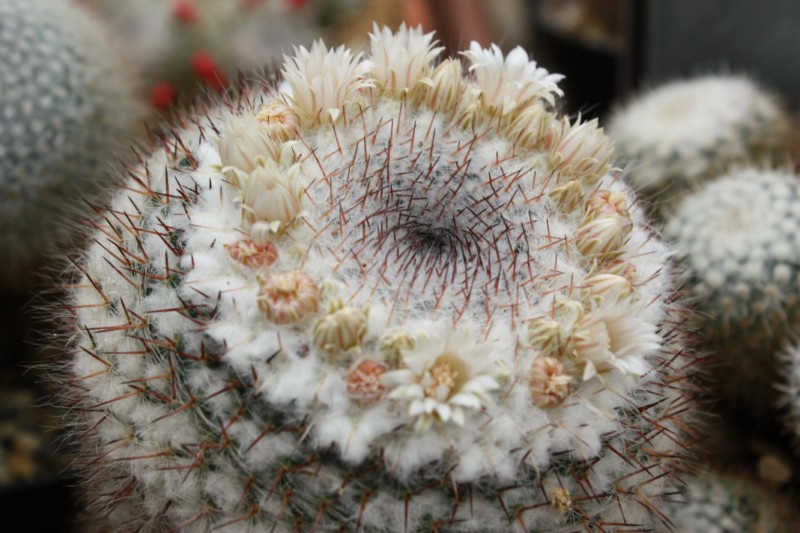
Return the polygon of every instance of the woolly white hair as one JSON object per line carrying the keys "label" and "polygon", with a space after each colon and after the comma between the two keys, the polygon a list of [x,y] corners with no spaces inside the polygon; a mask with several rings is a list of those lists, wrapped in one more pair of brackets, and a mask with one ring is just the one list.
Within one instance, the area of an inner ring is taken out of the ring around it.
{"label": "woolly white hair", "polygon": [[[450,63],[419,67],[420,57],[402,59],[428,79],[394,78],[413,84],[388,91],[372,82],[369,56],[359,67],[345,49],[328,50],[320,43],[288,60],[290,95],[266,87],[245,94],[237,107],[221,106],[151,157],[104,213],[72,294],[77,337],[73,368],[102,465],[105,489],[117,475],[122,483],[97,505],[134,500],[143,509],[138,516],[107,512],[118,528],[163,523],[190,530],[231,525],[254,531],[300,527],[411,531],[432,527],[456,531],[572,529],[579,525],[628,524],[647,529],[656,523],[649,501],[662,493],[682,438],[675,419],[686,401],[678,387],[682,375],[670,366],[685,357],[669,323],[671,284],[665,268],[668,249],[650,233],[627,187],[609,171],[608,153],[597,128],[559,122],[542,102],[553,97],[557,78],[536,67],[520,68],[520,49],[509,62],[489,51],[478,56],[521,88],[513,103],[520,111],[542,113],[545,130],[519,138],[519,124]],[[539,403],[530,383],[533,362],[542,357],[557,359],[558,393]],[[427,59],[434,43],[420,31],[402,28],[400,40]],[[245,133],[230,115],[257,116],[262,135]],[[467,86],[456,102],[442,87]],[[584,131],[592,150],[575,149]],[[447,94],[446,105],[430,95]]]}

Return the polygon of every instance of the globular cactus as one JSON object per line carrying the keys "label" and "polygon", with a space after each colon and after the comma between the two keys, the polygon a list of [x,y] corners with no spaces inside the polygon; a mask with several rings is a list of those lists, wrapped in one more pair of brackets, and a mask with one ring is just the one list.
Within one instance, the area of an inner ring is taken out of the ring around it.
{"label": "globular cactus", "polygon": [[778,355],[780,373],[776,385],[779,392],[778,405],[785,414],[785,426],[788,434],[793,439],[795,447],[800,445],[800,345],[795,331],[790,337],[782,348]]}
{"label": "globular cactus", "polygon": [[497,47],[464,51],[468,69],[456,58],[442,61],[432,35],[403,27],[396,33],[375,28],[367,58],[317,43],[285,60],[281,90],[262,86],[185,123],[192,124],[138,168],[99,221],[69,297],[74,350],[68,398],[74,402],[90,505],[116,531],[151,529],[258,531],[499,531],[649,530],[660,525],[655,508],[686,445],[682,421],[692,409],[682,384],[690,365],[675,326],[666,247],[646,229],[629,189],[609,173],[610,143],[596,124],[559,119],[552,111],[559,77],[537,67],[520,48],[504,57]]}
{"label": "globular cactus", "polygon": [[277,62],[292,42],[311,41],[314,35],[310,21],[292,14],[292,5],[298,3],[288,0],[129,0],[122,2],[116,0],[83,0],[104,19],[125,51],[127,60],[137,68],[149,91],[151,103],[157,108],[164,109],[199,90],[214,91],[226,89],[239,73]]}
{"label": "globular cactus", "polygon": [[661,509],[673,524],[674,530],[683,533],[793,533],[800,524],[792,505],[785,497],[744,476],[708,471],[693,477],[689,477],[664,504]]}
{"label": "globular cactus", "polygon": [[800,180],[787,172],[744,169],[722,177],[684,199],[665,228],[665,235],[674,241],[679,260],[684,268],[683,283],[695,307],[694,324],[703,336],[708,350],[716,353],[712,367],[728,400],[759,413],[771,412],[775,401],[774,386],[778,379],[775,353],[800,319]]}
{"label": "globular cactus", "polygon": [[715,76],[711,75],[667,84],[646,93],[614,112],[609,122],[608,133],[614,141],[620,157],[627,161],[627,180],[644,199],[653,204],[653,213],[660,218],[667,218],[682,197],[702,184],[738,166],[779,164],[788,161],[793,141],[791,124],[781,103],[746,76]]}
{"label": "globular cactus", "polygon": [[54,244],[63,244],[70,238],[62,219],[68,209],[81,203],[81,195],[91,195],[105,179],[104,175],[130,135],[139,117],[133,88],[97,23],[75,6],[64,0],[3,0],[0,4],[0,92],[3,96],[0,105],[0,224],[4,228],[0,237],[0,277],[3,285],[17,284]]}

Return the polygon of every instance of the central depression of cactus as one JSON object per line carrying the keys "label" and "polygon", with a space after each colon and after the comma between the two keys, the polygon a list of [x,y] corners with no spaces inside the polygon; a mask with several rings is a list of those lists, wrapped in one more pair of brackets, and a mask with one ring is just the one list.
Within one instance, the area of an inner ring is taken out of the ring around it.
{"label": "central depression of cactus", "polygon": [[464,51],[468,72],[453,58],[437,64],[434,36],[403,27],[396,33],[375,28],[368,58],[318,43],[286,59],[281,87],[252,89],[235,104],[220,105],[164,146],[136,171],[98,224],[72,295],[76,351],[71,367],[75,394],[81,401],[90,503],[118,530],[163,529],[430,531],[553,531],[600,528],[648,530],[660,524],[653,502],[668,488],[672,467],[681,449],[680,417],[688,402],[679,389],[686,362],[670,323],[672,288],[664,271],[667,251],[647,230],[627,188],[608,170],[612,147],[595,122],[560,120],[552,111],[560,77],[537,67],[520,48],[504,57],[497,47]]}

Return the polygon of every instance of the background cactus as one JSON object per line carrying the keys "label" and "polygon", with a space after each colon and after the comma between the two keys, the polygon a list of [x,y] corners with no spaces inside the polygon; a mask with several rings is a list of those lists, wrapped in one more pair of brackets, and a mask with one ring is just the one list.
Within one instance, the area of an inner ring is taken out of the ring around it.
{"label": "background cactus", "polygon": [[457,59],[435,63],[439,52],[432,35],[401,27],[397,33],[375,28],[365,60],[344,48],[301,47],[284,63],[282,91],[261,86],[196,118],[138,169],[98,221],[69,297],[74,354],[68,368],[77,427],[90,506],[117,531],[148,529],[282,531],[298,530],[431,531],[569,531],[600,528],[650,530],[662,524],[654,506],[668,487],[685,442],[684,421],[692,404],[681,389],[691,363],[676,332],[666,247],[648,231],[627,187],[609,173],[610,145],[595,123],[573,123],[552,113],[559,77],[537,67],[520,48],[507,55],[474,44],[465,52],[468,74]]}
{"label": "background cactus", "polygon": [[709,471],[694,477],[689,477],[676,493],[663,505],[662,509],[674,526],[674,530],[683,533],[789,533],[795,531],[798,525],[796,513],[787,498],[746,477]]}
{"label": "background cactus", "polygon": [[666,216],[686,193],[738,166],[788,162],[793,140],[791,124],[787,114],[775,96],[767,93],[746,76],[705,76],[695,79],[678,81],[658,87],[616,110],[610,118],[608,131],[621,157],[628,162],[626,179],[645,199],[654,204],[654,212],[660,217]]}
{"label": "background cactus", "polygon": [[62,216],[81,202],[81,195],[91,195],[104,179],[104,175],[130,135],[139,115],[129,80],[95,21],[67,1],[5,0],[0,3],[0,62],[3,66],[0,83],[3,100],[0,104],[0,224],[4,228],[0,240],[0,281],[7,286],[30,274],[30,270],[54,244],[64,244],[69,237]]}
{"label": "background cactus", "polygon": [[774,385],[778,380],[775,353],[800,318],[800,281],[798,277],[800,222],[800,183],[795,176],[783,171],[740,170],[722,177],[689,196],[681,203],[665,229],[665,235],[674,241],[679,259],[684,267],[683,282],[695,306],[694,323],[705,339],[706,348],[716,353],[713,366],[727,398],[756,412],[771,412],[775,402]]}
{"label": "background cactus", "polygon": [[277,64],[293,43],[310,42],[314,35],[312,20],[303,16],[292,6],[300,3],[289,0],[130,0],[123,2],[116,0],[83,0],[105,20],[120,45],[125,50],[127,61],[136,66],[150,93],[151,102],[158,108],[165,108],[175,103],[181,94],[185,98],[199,90],[216,91],[227,87],[239,73],[259,67]]}

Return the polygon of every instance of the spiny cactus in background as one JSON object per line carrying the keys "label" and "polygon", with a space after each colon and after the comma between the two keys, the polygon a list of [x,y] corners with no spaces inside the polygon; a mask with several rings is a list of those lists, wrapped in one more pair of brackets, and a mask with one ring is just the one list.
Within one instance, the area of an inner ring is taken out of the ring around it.
{"label": "spiny cactus in background", "polygon": [[519,47],[505,58],[498,48],[482,49],[475,43],[463,54],[470,67],[453,58],[440,62],[433,35],[401,26],[397,33],[375,28],[367,57],[317,43],[285,60],[282,91],[262,86],[185,123],[192,124],[138,168],[99,221],[70,295],[74,344],[69,399],[76,401],[89,503],[117,531],[147,529],[281,531],[558,531],[655,528],[662,518],[652,512],[683,452],[683,419],[692,406],[681,384],[690,365],[673,323],[672,288],[665,266],[668,249],[646,229],[628,188],[609,172],[610,144],[595,122],[573,123],[552,113],[560,77],[537,67]]}
{"label": "spiny cactus in background", "polygon": [[787,432],[794,440],[796,446],[800,445],[800,345],[797,338],[797,330],[781,349],[778,356],[780,371],[779,379],[776,383],[779,393],[778,405],[785,410],[785,425]]}
{"label": "spiny cactus in background", "polygon": [[0,285],[17,284],[54,244],[64,245],[69,236],[61,216],[81,203],[81,194],[91,194],[105,178],[106,172],[135,127],[139,115],[130,84],[97,24],[82,11],[65,0],[3,0],[0,4],[0,95],[0,225],[3,229],[0,239]]}
{"label": "spiny cactus in background", "polygon": [[99,13],[111,29],[126,53],[127,60],[137,67],[149,87],[151,103],[158,108],[164,109],[173,104],[180,93],[190,94],[198,90],[215,91],[226,88],[239,72],[276,63],[291,43],[310,42],[314,35],[311,23],[295,13],[293,6],[301,6],[302,2],[287,0],[270,1],[262,0],[113,0],[82,0]]}
{"label": "spiny cactus in background", "polygon": [[695,477],[687,478],[678,491],[663,503],[662,510],[674,525],[674,531],[684,533],[792,533],[796,531],[799,523],[792,504],[783,496],[746,477],[716,472],[705,472]]}
{"label": "spiny cactus in background", "polygon": [[763,171],[748,169],[731,173],[712,182],[684,199],[665,228],[665,235],[674,241],[679,260],[685,268],[683,282],[696,308],[693,321],[704,337],[709,350],[716,353],[713,366],[727,397],[758,412],[770,411],[775,402],[774,385],[778,380],[775,354],[793,326],[800,320],[800,181],[793,175],[779,171]]}
{"label": "spiny cactus in background", "polygon": [[783,163],[787,161],[793,144],[791,124],[783,107],[773,95],[768,94],[746,76],[706,76],[694,79],[674,82],[657,88],[615,111],[609,121],[608,134],[615,142],[618,154],[627,164],[627,180],[644,199],[653,203],[653,211],[660,218],[667,217],[683,196],[703,183],[739,166]]}

